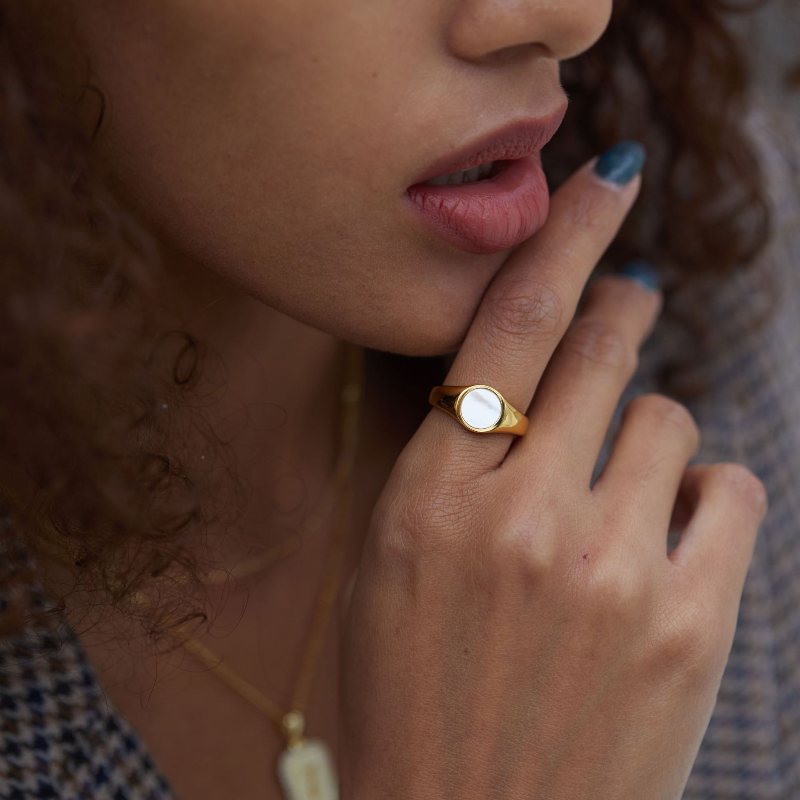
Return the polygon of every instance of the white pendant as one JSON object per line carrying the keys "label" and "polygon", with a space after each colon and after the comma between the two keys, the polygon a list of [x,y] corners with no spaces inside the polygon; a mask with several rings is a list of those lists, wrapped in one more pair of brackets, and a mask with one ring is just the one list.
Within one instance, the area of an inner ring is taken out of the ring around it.
{"label": "white pendant", "polygon": [[303,739],[300,744],[286,749],[278,757],[277,774],[287,800],[338,800],[339,795],[336,769],[328,747],[320,739]]}

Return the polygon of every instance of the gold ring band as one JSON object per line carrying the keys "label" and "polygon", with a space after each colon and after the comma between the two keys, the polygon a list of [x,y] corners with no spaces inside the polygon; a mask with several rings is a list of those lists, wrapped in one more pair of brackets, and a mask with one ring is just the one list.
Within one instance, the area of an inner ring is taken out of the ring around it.
{"label": "gold ring band", "polygon": [[523,436],[528,427],[529,420],[504,398],[501,393],[489,385],[476,384],[468,386],[437,386],[432,389],[429,396],[430,404],[440,409],[455,419],[468,430],[477,433],[507,433]]}

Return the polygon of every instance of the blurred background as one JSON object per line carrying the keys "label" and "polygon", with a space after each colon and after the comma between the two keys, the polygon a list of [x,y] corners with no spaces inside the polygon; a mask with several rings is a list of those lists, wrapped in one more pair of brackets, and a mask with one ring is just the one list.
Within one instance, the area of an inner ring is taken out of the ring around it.
{"label": "blurred background", "polygon": [[796,0],[767,0],[752,18],[738,18],[734,20],[739,34],[752,46],[754,75],[760,89],[775,95],[791,106],[795,112],[800,113],[800,3]]}

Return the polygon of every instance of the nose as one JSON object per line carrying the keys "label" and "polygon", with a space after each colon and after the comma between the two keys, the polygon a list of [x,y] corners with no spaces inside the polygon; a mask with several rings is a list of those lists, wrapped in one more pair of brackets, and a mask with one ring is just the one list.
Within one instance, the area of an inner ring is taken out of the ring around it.
{"label": "nose", "polygon": [[461,0],[453,13],[448,30],[448,47],[456,57],[471,61],[482,61],[501,54],[507,56],[518,50],[535,48],[543,55],[559,60],[570,58],[589,48],[602,34],[608,24],[612,9],[612,0]]}

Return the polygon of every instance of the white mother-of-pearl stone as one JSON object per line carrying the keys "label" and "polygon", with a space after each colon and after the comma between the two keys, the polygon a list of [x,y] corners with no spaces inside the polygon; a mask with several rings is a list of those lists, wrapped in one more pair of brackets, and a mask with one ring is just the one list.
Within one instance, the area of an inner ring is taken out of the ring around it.
{"label": "white mother-of-pearl stone", "polygon": [[460,408],[461,415],[464,421],[474,428],[482,429],[492,427],[500,420],[502,408],[500,400],[497,395],[487,389],[479,388],[471,390],[462,397]]}

